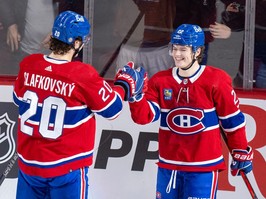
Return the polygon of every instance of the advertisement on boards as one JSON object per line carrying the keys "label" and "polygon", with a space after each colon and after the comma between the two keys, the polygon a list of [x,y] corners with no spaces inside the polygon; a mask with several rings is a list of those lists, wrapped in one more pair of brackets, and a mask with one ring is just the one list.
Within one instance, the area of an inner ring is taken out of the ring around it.
{"label": "advertisement on boards", "polygon": [[[96,140],[94,154],[94,163],[90,168],[89,175],[90,187],[89,198],[92,199],[149,199],[155,198],[155,192],[157,169],[156,163],[158,159],[158,145],[157,130],[159,126],[158,122],[147,125],[137,125],[131,119],[128,104],[124,102],[124,108],[121,115],[113,121],[109,121],[97,115],[97,125]],[[265,132],[266,126],[266,93],[265,96],[243,93],[239,92],[240,106],[245,115],[247,123],[247,138],[254,151],[253,171],[247,175],[259,199],[266,197],[266,145],[266,136]],[[17,117],[17,108],[12,101],[13,86],[0,86],[0,175],[7,174],[3,182],[0,186],[0,198],[11,199],[15,199],[18,167],[16,161],[17,157],[15,153],[16,141]],[[235,198],[248,199],[252,198],[243,180],[240,176],[236,177],[231,176],[230,171],[227,170],[220,173],[217,199],[235,199]],[[226,146],[224,144],[224,156],[228,167],[230,166],[231,158]]]}

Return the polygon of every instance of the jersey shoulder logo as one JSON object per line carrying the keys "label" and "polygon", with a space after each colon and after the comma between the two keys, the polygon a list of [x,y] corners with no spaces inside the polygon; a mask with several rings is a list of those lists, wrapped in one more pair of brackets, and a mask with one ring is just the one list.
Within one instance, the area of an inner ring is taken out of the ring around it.
{"label": "jersey shoulder logo", "polygon": [[187,107],[179,107],[174,109],[173,109],[167,114],[166,119],[167,126],[175,133],[183,135],[189,135],[198,133],[202,131],[206,128],[202,121],[204,117],[204,111],[200,109],[195,109]]}
{"label": "jersey shoulder logo", "polygon": [[171,100],[172,99],[172,95],[173,93],[172,89],[164,89],[163,92],[164,96],[164,100]]}

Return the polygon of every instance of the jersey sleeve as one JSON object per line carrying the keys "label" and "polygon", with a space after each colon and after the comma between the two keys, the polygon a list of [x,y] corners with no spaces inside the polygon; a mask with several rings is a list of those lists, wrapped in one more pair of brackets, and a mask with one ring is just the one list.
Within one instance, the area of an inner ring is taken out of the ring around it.
{"label": "jersey sleeve", "polygon": [[129,103],[130,110],[133,121],[138,124],[146,124],[157,121],[159,119],[160,115],[160,109],[157,99],[158,101],[158,93],[156,87],[156,83],[155,78],[151,78],[148,83],[148,89],[143,98],[139,102],[135,102]]}
{"label": "jersey sleeve", "polygon": [[222,127],[226,133],[228,138],[228,144],[230,149],[247,149],[247,143],[245,125],[246,123],[244,115],[239,108],[239,100],[232,86],[231,79],[229,75],[222,71],[218,78],[217,85],[212,86],[214,87],[213,92],[214,101],[217,113]]}
{"label": "jersey sleeve", "polygon": [[20,65],[18,75],[16,78],[15,82],[14,83],[13,100],[14,103],[17,107],[19,104],[19,103],[18,99],[24,97],[22,96],[23,92],[20,92],[23,90],[24,84],[24,75],[23,77],[24,71],[23,66],[28,64],[27,63],[30,61],[29,57],[25,57],[20,63]]}
{"label": "jersey sleeve", "polygon": [[97,72],[93,67],[89,67],[89,71],[87,74],[87,76],[83,76],[83,77],[80,82],[81,89],[80,91],[80,95],[88,106],[89,109],[105,118],[109,119],[113,119],[117,117],[120,113],[122,109],[122,98],[123,91],[120,90],[122,89],[116,88],[112,88],[110,84],[103,79],[103,78],[99,76]]}

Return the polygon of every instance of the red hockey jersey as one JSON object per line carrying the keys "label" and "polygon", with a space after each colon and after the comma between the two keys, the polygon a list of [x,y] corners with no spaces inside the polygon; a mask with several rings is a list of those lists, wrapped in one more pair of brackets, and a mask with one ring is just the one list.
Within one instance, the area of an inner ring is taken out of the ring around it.
{"label": "red hockey jersey", "polygon": [[245,119],[243,114],[239,109],[239,101],[231,85],[231,78],[222,70],[209,66],[201,66],[193,77],[185,78],[178,76],[178,68],[175,67],[168,70],[159,72],[150,79],[148,84],[149,86],[144,98],[138,102],[130,103],[130,108],[133,120],[137,123],[142,124],[146,124],[160,119],[159,136],[159,166],[164,168],[181,170],[186,171],[206,171],[221,170],[225,169],[225,165],[222,153],[222,145],[219,126],[220,123],[227,134],[229,147],[233,149],[237,148],[242,149],[247,149],[247,142],[245,132]]}
{"label": "red hockey jersey", "polygon": [[108,119],[113,119],[122,111],[122,98],[123,92],[120,87],[115,87],[116,93],[104,79],[100,77],[95,69],[90,65],[79,62],[71,62],[56,60],[40,54],[27,56],[20,64],[20,70],[14,86],[14,103],[19,106],[18,144],[19,166],[21,170],[27,174],[44,177],[53,177],[65,174],[79,168],[91,165],[94,145],[96,127],[95,126],[95,112]]}

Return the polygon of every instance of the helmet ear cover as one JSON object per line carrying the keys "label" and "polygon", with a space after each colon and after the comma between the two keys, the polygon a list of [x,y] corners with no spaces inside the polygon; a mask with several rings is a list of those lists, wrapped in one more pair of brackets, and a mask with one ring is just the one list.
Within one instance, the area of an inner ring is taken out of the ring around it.
{"label": "helmet ear cover", "polygon": [[76,13],[72,11],[66,11],[61,13],[60,13],[55,20],[52,30],[52,37],[61,41],[68,44],[73,44],[73,43],[76,39],[81,38],[82,43],[86,43],[89,39],[90,25],[87,19],[83,16]]}
{"label": "helmet ear cover", "polygon": [[171,38],[170,44],[182,45],[187,46],[191,46],[192,48],[192,52],[193,50],[194,54],[199,47],[203,47],[205,42],[205,36],[203,31],[199,26],[190,24],[182,24],[172,33]]}

